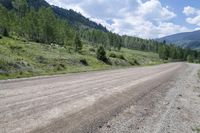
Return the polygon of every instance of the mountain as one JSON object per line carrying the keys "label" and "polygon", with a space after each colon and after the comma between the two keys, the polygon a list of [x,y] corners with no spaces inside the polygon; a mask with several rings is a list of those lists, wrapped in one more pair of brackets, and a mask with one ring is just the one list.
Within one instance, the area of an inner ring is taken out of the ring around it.
{"label": "mountain", "polygon": [[[55,6],[51,5],[44,0],[26,0],[28,4],[28,7],[32,7],[33,8],[38,9],[42,7],[47,7],[51,8],[56,15],[61,18],[66,20],[73,26],[77,28],[92,28],[100,30],[106,32],[108,31],[105,27],[100,24],[94,23],[96,22],[91,21],[87,18],[85,17],[81,14],[74,11],[70,9],[70,10],[65,9]],[[1,4],[8,9],[13,9],[12,2],[12,0],[0,0],[0,4]]]}
{"label": "mountain", "polygon": [[167,36],[156,40],[160,41],[164,41],[165,40],[167,44],[175,44],[176,46],[180,46],[184,48],[188,48],[193,49],[200,50],[200,30],[196,31],[190,32],[187,32],[181,33],[168,36]]}
{"label": "mountain", "polygon": [[67,19],[70,24],[75,26],[78,27],[76,26],[81,27],[83,27],[88,28],[86,27],[97,29],[102,31],[107,32],[108,30],[100,24],[94,23],[96,22],[91,21],[87,18],[83,16],[83,15],[72,10],[71,9],[69,10],[64,9],[56,6],[52,6],[52,8],[55,14],[63,19]]}

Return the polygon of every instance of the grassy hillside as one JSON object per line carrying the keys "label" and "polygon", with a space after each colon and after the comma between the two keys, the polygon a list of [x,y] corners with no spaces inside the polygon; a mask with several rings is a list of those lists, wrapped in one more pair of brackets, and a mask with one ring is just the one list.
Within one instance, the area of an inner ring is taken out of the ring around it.
{"label": "grassy hillside", "polygon": [[123,48],[121,51],[107,51],[107,55],[109,58],[109,65],[101,61],[97,60],[96,55],[96,48],[94,48],[90,45],[84,43],[84,49],[79,53],[75,53],[71,47],[62,47],[58,45],[49,45],[30,42],[14,39],[3,37],[0,41],[0,79],[17,78],[33,76],[44,75],[59,74],[73,72],[79,72],[86,71],[107,69],[120,67],[124,66],[151,65],[161,63],[158,54],[153,53],[149,52],[144,52],[126,49]]}

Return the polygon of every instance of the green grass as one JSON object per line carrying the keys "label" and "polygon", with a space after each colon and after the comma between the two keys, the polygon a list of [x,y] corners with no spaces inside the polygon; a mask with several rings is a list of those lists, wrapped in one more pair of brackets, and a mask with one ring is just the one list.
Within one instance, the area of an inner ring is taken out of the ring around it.
{"label": "green grass", "polygon": [[192,128],[192,130],[193,132],[200,133],[200,128]]}
{"label": "green grass", "polygon": [[[63,47],[55,45],[49,46],[51,45],[42,44],[31,42],[22,41],[4,37],[4,38],[0,39],[0,79],[18,78],[25,77],[37,76],[42,75],[46,75],[61,74],[75,72],[81,72],[88,71],[109,69],[125,67],[136,66],[151,65],[163,63],[159,58],[158,54],[153,53],[149,52],[144,52],[133,50],[126,49],[124,48],[120,51],[107,51],[107,55],[111,64],[109,65],[101,61],[97,60],[96,55],[96,49],[91,46],[92,45],[84,44],[83,50],[79,53],[74,53],[70,47]],[[117,56],[114,58],[108,56],[113,53]]]}

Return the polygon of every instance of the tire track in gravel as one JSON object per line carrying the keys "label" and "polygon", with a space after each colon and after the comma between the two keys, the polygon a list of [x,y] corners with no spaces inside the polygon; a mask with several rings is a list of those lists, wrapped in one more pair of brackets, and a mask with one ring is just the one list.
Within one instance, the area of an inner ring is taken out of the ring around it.
{"label": "tire track in gravel", "polygon": [[176,74],[178,69],[182,68],[186,64],[182,63],[171,63],[162,65],[137,68],[132,68],[115,70],[85,73],[65,75],[60,76],[44,77],[16,80],[0,81],[0,132],[6,133],[35,132],[94,132],[104,123],[113,117],[113,114],[116,115],[125,109],[139,99],[143,97],[153,90],[169,80],[172,76]]}

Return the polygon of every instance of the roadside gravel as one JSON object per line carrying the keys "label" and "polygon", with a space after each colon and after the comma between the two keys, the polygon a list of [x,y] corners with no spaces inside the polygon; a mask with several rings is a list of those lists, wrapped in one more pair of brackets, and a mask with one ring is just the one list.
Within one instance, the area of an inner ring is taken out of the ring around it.
{"label": "roadside gravel", "polygon": [[200,80],[198,77],[197,73],[200,67],[199,65],[191,64],[187,64],[187,67],[179,74],[172,79],[168,83],[164,84],[160,87],[151,92],[132,106],[124,111],[104,125],[98,132],[101,133],[188,133],[197,132],[197,130],[200,126]]}
{"label": "roadside gravel", "polygon": [[183,63],[170,63],[156,66],[142,67],[114,70],[94,72],[74,74],[48,77],[44,77],[16,80],[8,80],[0,82],[0,133],[87,133],[172,133],[190,133],[195,132],[200,125],[200,82],[197,75],[197,71],[200,67],[199,65]]}

